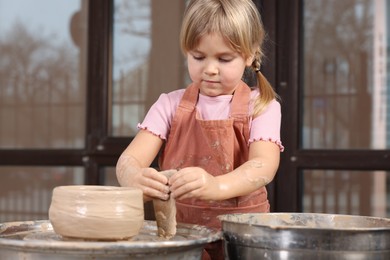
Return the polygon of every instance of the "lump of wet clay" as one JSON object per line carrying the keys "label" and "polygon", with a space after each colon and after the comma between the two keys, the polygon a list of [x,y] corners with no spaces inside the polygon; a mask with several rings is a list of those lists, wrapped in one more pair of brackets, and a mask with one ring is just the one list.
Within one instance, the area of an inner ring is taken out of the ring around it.
{"label": "lump of wet clay", "polygon": [[122,240],[130,238],[138,234],[144,223],[144,213],[143,194],[140,189],[129,187],[104,186],[90,185],[70,185],[68,186],[59,186],[54,188],[51,202],[49,210],[49,219],[55,232],[63,237],[72,238],[79,238],[89,240]]}
{"label": "lump of wet clay", "polygon": [[[176,233],[176,207],[174,198],[170,197],[167,201],[156,199],[153,200],[153,204],[157,227],[158,236],[164,238],[169,239],[173,237]],[[169,170],[165,171],[160,172],[165,175],[168,179],[175,173],[178,172],[175,170]]]}

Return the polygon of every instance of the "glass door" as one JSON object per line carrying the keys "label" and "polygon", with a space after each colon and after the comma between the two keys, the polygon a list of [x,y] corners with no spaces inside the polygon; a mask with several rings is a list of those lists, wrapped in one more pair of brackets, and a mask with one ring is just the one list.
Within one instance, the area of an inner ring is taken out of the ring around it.
{"label": "glass door", "polygon": [[84,154],[86,129],[86,89],[88,17],[88,0],[38,0],[34,1],[24,0],[14,0],[12,1],[0,1],[0,180],[0,222],[8,221],[46,219],[51,199],[52,190],[55,186],[71,184],[84,184],[85,175],[81,158]]}
{"label": "glass door", "polygon": [[[286,99],[287,107],[284,114],[284,140],[287,140],[286,153],[283,157],[278,183],[279,190],[278,195],[280,208],[294,211],[368,215],[384,217],[390,215],[390,159],[390,109],[389,105],[390,93],[388,56],[389,42],[389,5],[387,0],[362,1],[358,0],[332,1],[304,0],[291,3],[290,11],[278,10],[286,15],[282,18],[284,25],[279,30],[280,39],[286,49],[280,53],[292,52],[283,56],[289,65],[283,68],[283,60],[279,59],[282,98]],[[283,36],[282,31],[290,26],[297,28]],[[294,199],[288,198],[284,202],[286,191],[291,193]],[[291,201],[294,206],[288,206],[287,201]]]}

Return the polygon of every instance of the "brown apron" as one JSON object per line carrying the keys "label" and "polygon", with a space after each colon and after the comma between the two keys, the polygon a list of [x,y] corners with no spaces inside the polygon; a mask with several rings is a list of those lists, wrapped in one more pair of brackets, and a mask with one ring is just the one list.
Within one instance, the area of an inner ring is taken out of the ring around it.
{"label": "brown apron", "polygon": [[[179,169],[187,167],[201,167],[214,176],[221,175],[230,172],[248,160],[248,147],[250,119],[249,115],[250,89],[243,81],[236,89],[231,102],[230,118],[225,120],[203,120],[196,108],[200,88],[193,84],[187,87],[174,116],[166,145],[160,158],[160,170]],[[248,195],[221,201],[207,201],[191,199],[176,201],[177,211],[177,222],[201,225],[213,228],[221,229],[221,222],[217,219],[218,215],[237,213],[269,212],[266,187],[262,188]]]}

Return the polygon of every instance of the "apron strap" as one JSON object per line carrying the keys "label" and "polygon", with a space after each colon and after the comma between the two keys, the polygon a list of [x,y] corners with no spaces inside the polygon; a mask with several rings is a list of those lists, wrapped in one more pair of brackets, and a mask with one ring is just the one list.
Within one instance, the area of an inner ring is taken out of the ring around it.
{"label": "apron strap", "polygon": [[249,113],[250,96],[251,90],[249,86],[243,82],[241,82],[241,83],[236,89],[232,99],[231,109],[230,116],[233,118],[244,118],[248,117]]}
{"label": "apron strap", "polygon": [[185,111],[189,112],[193,111],[195,107],[198,100],[199,90],[199,88],[194,84],[190,84],[186,89],[181,100],[179,104],[178,109],[182,109]]}

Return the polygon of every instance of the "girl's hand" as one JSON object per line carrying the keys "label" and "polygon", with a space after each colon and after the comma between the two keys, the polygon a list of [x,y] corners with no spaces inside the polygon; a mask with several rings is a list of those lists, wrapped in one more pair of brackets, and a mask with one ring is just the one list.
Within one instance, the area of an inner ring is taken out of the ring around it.
{"label": "girl's hand", "polygon": [[147,201],[156,198],[167,200],[169,196],[169,190],[167,177],[150,167],[151,164],[158,153],[163,143],[163,140],[151,133],[145,130],[141,130],[135,137],[118,159],[116,167],[116,175],[120,185],[126,187],[136,187],[142,189],[144,196],[144,201]]}
{"label": "girl's hand", "polygon": [[166,200],[169,198],[169,193],[168,178],[153,168],[142,168],[140,169],[133,169],[134,172],[127,175],[131,177],[131,182],[129,181],[126,186],[136,187],[142,190],[144,197],[144,202],[155,198]]}
{"label": "girl's hand", "polygon": [[169,183],[171,192],[171,196],[176,199],[181,200],[185,199],[194,198],[204,200],[218,200],[218,197],[221,191],[219,185],[217,178],[213,176],[208,173],[203,169],[198,167],[188,167],[180,170],[176,173],[169,179]]}

